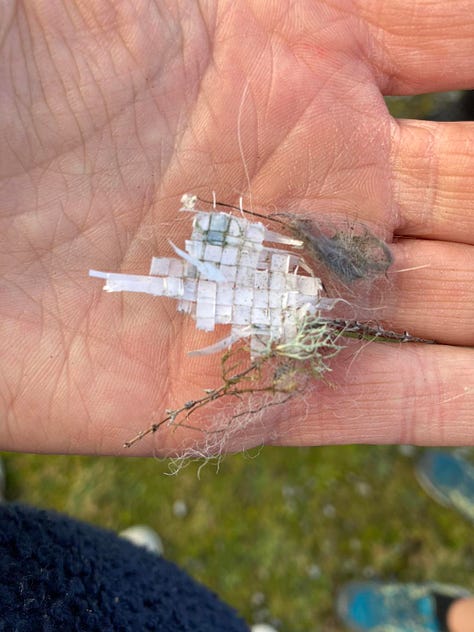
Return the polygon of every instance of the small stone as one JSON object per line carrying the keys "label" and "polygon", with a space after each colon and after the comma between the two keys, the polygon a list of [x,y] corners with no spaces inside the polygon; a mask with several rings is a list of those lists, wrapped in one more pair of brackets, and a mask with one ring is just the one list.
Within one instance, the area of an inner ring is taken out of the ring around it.
{"label": "small stone", "polygon": [[320,567],[316,564],[311,564],[308,569],[307,572],[309,578],[313,580],[315,580],[320,578],[322,574]]}
{"label": "small stone", "polygon": [[327,518],[332,518],[336,515],[336,511],[335,507],[331,504],[327,504],[323,506],[322,511],[323,515]]}
{"label": "small stone", "polygon": [[188,508],[186,503],[182,500],[176,500],[173,504],[173,513],[176,517],[181,518],[185,518],[188,513]]}

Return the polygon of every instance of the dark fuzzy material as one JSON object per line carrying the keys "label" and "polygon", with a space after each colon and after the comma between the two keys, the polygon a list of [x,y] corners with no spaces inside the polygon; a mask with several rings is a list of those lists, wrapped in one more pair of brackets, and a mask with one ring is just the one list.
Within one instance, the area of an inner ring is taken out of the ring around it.
{"label": "dark fuzzy material", "polygon": [[78,522],[62,515],[13,504],[1,504],[0,512],[0,630],[11,632],[53,631],[108,632],[152,631],[169,632],[248,632],[249,628],[232,610],[207,589],[197,583],[173,564],[107,531]]}

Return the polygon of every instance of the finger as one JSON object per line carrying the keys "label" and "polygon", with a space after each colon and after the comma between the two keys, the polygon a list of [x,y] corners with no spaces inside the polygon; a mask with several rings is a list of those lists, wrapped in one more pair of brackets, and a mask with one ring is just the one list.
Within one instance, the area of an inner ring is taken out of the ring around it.
{"label": "finger", "polygon": [[375,0],[371,2],[359,0],[358,5],[360,13],[367,23],[371,32],[373,49],[371,61],[382,78],[381,83],[384,94],[417,94],[454,89],[472,88],[473,78],[472,59],[474,52],[474,22],[472,18],[474,7],[472,0],[452,0],[448,2],[428,0]]}
{"label": "finger", "polygon": [[468,243],[474,244],[474,123],[439,123],[405,120],[394,123],[392,140],[393,197],[399,215],[397,233],[403,235],[419,236],[425,238]]}
{"label": "finger", "polygon": [[293,399],[293,409],[282,418],[273,430],[279,436],[272,442],[281,445],[309,445],[359,443],[380,444],[452,445],[474,445],[474,350],[444,346],[371,343],[361,348],[360,352],[345,360],[331,375],[332,386],[319,383],[306,403],[299,399]]}
{"label": "finger", "polygon": [[474,247],[462,244],[411,239],[404,239],[393,245],[395,259],[394,272],[389,276],[393,282],[393,288],[388,296],[383,299],[387,306],[386,312],[392,329],[402,331],[407,330],[410,334],[446,344],[474,346]]}

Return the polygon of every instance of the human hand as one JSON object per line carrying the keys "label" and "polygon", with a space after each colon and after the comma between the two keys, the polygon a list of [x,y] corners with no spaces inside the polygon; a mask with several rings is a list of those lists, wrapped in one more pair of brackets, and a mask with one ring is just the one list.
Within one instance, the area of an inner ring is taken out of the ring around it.
{"label": "human hand", "polygon": [[[473,2],[353,1],[249,2],[93,3],[77,4],[55,0],[21,5],[11,1],[2,8],[0,97],[2,101],[0,323],[2,448],[27,451],[120,454],[123,442],[171,409],[219,384],[219,357],[189,358],[187,351],[210,344],[212,337],[196,331],[192,320],[177,312],[173,301],[134,294],[106,295],[87,274],[89,268],[145,274],[151,256],[170,254],[167,238],[180,245],[190,227],[176,212],[183,192],[207,195],[214,189],[220,201],[235,202],[239,194],[252,192],[252,200],[277,209],[343,215],[367,222],[392,244],[396,269],[414,268],[410,273],[394,275],[388,318],[393,328],[438,341],[443,345],[362,344],[360,352],[336,358],[330,386],[319,382],[304,402],[296,398],[285,406],[270,408],[262,419],[224,448],[234,450],[264,443],[295,445],[359,442],[376,443],[467,444],[474,442],[474,315],[474,147],[472,123],[449,124],[392,120],[381,95],[420,93],[472,87],[474,41]],[[135,445],[127,454],[173,454],[201,442],[213,406],[192,421],[204,432],[162,426],[156,434]]]}

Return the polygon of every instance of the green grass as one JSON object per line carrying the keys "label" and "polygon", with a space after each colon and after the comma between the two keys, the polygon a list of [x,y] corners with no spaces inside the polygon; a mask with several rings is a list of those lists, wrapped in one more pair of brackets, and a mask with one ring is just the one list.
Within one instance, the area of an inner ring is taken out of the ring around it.
{"label": "green grass", "polygon": [[[335,592],[344,581],[365,577],[416,581],[433,580],[455,582],[474,588],[473,573],[474,565],[472,527],[450,510],[438,506],[424,494],[414,478],[412,457],[404,457],[396,447],[347,446],[304,449],[266,448],[255,457],[240,455],[225,457],[217,474],[212,464],[204,468],[197,479],[198,464],[193,464],[175,476],[167,476],[168,464],[151,459],[95,458],[4,454],[8,477],[8,498],[62,511],[82,520],[118,531],[132,524],[145,523],[158,530],[164,542],[166,557],[178,563],[236,607],[249,622],[265,619],[287,632],[340,631],[333,610]],[[186,516],[174,515],[174,502],[183,500],[188,511]]]}

